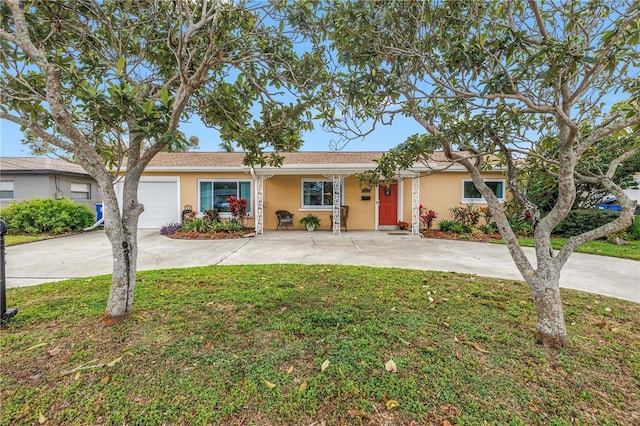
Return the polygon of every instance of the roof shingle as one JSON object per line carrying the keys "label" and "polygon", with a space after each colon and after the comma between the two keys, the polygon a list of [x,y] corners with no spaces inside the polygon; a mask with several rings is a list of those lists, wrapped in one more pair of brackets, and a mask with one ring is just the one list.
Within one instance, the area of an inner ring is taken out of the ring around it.
{"label": "roof shingle", "polygon": [[88,174],[81,166],[62,160],[48,158],[26,157],[0,157],[0,173],[21,172],[32,172],[36,173],[51,172],[70,173],[87,175]]}

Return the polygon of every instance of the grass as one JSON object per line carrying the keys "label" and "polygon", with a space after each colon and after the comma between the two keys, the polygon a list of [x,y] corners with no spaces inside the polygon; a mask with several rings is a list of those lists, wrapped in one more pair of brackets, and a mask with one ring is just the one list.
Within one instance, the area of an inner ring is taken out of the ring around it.
{"label": "grass", "polygon": [[26,243],[47,239],[52,237],[48,235],[34,235],[36,236],[28,235],[5,235],[5,246],[9,246]]}
{"label": "grass", "polygon": [[572,345],[566,350],[545,350],[534,343],[534,312],[527,287],[522,282],[491,279],[462,274],[379,268],[332,266],[268,265],[260,266],[223,266],[140,272],[132,318],[108,329],[97,325],[108,296],[109,276],[103,276],[8,290],[8,303],[21,309],[2,332],[0,366],[0,425],[52,424],[157,425],[225,424],[264,425],[325,424],[446,425],[508,424],[512,425],[633,424],[640,423],[640,305],[563,289],[565,314]]}
{"label": "grass", "polygon": [[[603,240],[595,240],[581,245],[576,248],[575,252],[599,255],[634,260],[640,260],[640,241],[627,241],[627,245],[621,246],[610,243]],[[553,238],[551,242],[554,249],[558,250],[562,248],[566,242],[568,238]],[[518,240],[522,246],[531,247],[535,246],[533,238],[522,238]],[[504,244],[504,240],[495,240],[494,242]]]}

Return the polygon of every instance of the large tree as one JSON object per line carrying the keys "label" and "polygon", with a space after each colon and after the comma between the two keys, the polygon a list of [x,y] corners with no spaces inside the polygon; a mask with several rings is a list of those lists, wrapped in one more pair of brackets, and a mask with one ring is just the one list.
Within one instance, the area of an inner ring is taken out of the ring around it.
{"label": "large tree", "polygon": [[[379,161],[376,173],[386,179],[418,162],[432,164],[430,157],[434,150],[442,150],[450,161],[464,166],[489,206],[514,261],[533,294],[537,323],[536,339],[546,346],[564,346],[568,343],[559,288],[561,268],[578,245],[622,229],[631,223],[635,204],[613,179],[619,165],[640,151],[640,82],[637,76],[640,68],[640,3],[631,0],[549,1],[497,1],[460,0],[411,2],[401,1],[376,2],[358,1],[323,4],[322,23],[334,52],[335,75],[332,85],[325,88],[328,101],[325,111],[330,126],[363,133],[363,124],[389,123],[399,114],[415,119],[427,133],[410,138]],[[623,208],[619,218],[603,226],[569,239],[563,249],[555,253],[551,246],[551,233],[574,205],[577,185],[587,183],[616,196]],[[536,264],[527,259],[493,191],[483,182],[482,171],[499,163],[507,169],[508,186],[534,227]],[[558,197],[545,215],[527,194],[518,166],[527,157],[534,158],[538,167],[553,173]],[[605,101],[615,96],[625,102],[618,109],[607,109]],[[318,11],[309,11],[309,24]],[[596,155],[603,148],[607,156]],[[592,167],[585,164],[597,158]]]}
{"label": "large tree", "polygon": [[[154,156],[162,150],[180,150],[189,144],[179,125],[197,112],[208,125],[218,128],[223,139],[236,141],[248,154],[248,162],[279,161],[273,154],[265,158],[262,149],[271,145],[277,150],[296,149],[300,144],[299,131],[311,126],[305,104],[311,99],[296,92],[313,78],[315,67],[312,53],[298,54],[295,44],[300,35],[284,31],[280,24],[282,11],[277,4],[258,2],[254,4],[222,0],[124,0],[114,1],[80,0],[53,2],[42,0],[1,0],[0,42],[2,47],[0,83],[1,103],[0,118],[17,123],[28,135],[29,142],[71,158],[96,179],[102,191],[107,221],[105,229],[113,250],[113,278],[104,320],[109,321],[131,314],[136,274],[137,245],[136,240],[138,219],[144,208],[138,201],[137,192],[141,174]],[[115,180],[122,182],[121,206],[116,196]]]}

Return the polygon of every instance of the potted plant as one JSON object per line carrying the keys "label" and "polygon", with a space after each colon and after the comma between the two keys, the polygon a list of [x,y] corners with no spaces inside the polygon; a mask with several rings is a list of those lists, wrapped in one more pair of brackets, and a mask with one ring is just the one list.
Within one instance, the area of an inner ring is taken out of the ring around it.
{"label": "potted plant", "polygon": [[313,214],[308,214],[300,219],[298,222],[306,227],[308,231],[313,231],[319,227],[320,225],[320,221],[319,217]]}

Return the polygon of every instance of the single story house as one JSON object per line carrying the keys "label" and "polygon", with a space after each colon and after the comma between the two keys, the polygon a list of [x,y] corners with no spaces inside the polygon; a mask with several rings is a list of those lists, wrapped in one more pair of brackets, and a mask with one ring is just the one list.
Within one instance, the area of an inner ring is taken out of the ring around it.
{"label": "single story house", "polygon": [[87,205],[93,211],[97,210],[95,204],[100,202],[101,196],[97,183],[81,166],[62,160],[47,158],[19,157],[0,157],[0,207],[8,206],[11,202],[39,198],[58,198],[67,197],[75,202]]}
{"label": "single story house", "polygon": [[[146,168],[139,185],[139,199],[146,207],[140,218],[140,227],[157,227],[181,220],[181,212],[188,206],[200,213],[210,209],[218,209],[221,217],[229,217],[227,198],[231,196],[248,199],[250,219],[248,226],[254,226],[258,234],[278,227],[277,210],[286,210],[294,214],[294,228],[303,229],[298,220],[311,212],[321,218],[321,229],[340,233],[340,206],[349,206],[347,223],[348,231],[397,229],[398,221],[407,222],[412,233],[419,233],[419,205],[438,212],[438,220],[450,217],[449,208],[471,203],[484,204],[484,200],[474,187],[469,175],[461,165],[454,165],[439,173],[423,176],[428,169],[424,164],[400,173],[390,185],[362,186],[356,174],[371,169],[384,152],[297,152],[285,153],[282,167],[252,167],[243,165],[244,153],[207,152],[159,153]],[[501,169],[484,173],[486,181],[502,200],[506,195],[506,181]],[[436,166],[447,165],[443,158]]]}
{"label": "single story house", "polygon": [[626,189],[625,192],[628,197],[640,204],[640,172],[639,172],[634,175],[635,186],[637,186],[634,188]]}

